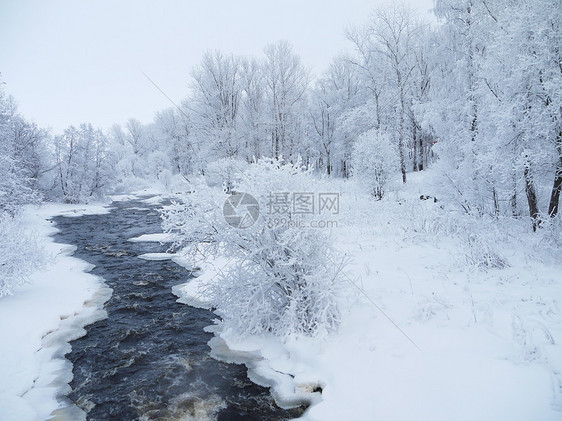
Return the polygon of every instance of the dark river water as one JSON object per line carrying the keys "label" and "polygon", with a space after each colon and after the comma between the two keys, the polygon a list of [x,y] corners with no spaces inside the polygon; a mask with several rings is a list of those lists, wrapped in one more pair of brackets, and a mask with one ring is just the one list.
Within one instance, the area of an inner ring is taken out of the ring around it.
{"label": "dark river water", "polygon": [[68,398],[86,412],[88,420],[110,421],[147,420],[282,420],[295,418],[302,414],[302,409],[284,410],[276,406],[267,389],[256,385],[248,380],[245,366],[220,362],[209,356],[210,350],[207,344],[212,335],[203,331],[216,317],[212,312],[178,303],[171,291],[173,286],[188,281],[191,274],[171,261],[150,261],[139,259],[138,255],[150,252],[164,252],[168,246],[157,243],[126,241],[130,238],[145,234],[161,232],[158,207],[139,200],[113,203],[110,214],[84,216],[76,218],[58,217],[54,219],[60,231],[55,241],[78,246],[75,256],[95,265],[92,273],[101,276],[113,291],[113,296],[104,304],[109,317],[86,327],[87,335],[71,343],[73,351],[65,357],[73,363],[73,380]]}

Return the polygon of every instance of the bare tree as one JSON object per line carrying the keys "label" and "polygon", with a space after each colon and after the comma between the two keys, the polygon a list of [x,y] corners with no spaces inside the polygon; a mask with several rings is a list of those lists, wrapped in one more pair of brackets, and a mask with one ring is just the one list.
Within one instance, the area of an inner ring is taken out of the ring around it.
{"label": "bare tree", "polygon": [[262,64],[257,59],[244,59],[242,62],[242,70],[241,79],[243,95],[242,100],[243,113],[241,113],[244,126],[245,150],[246,159],[250,161],[253,157],[258,158],[262,156],[262,143],[266,142],[264,125],[265,123],[265,92],[264,73]]}
{"label": "bare tree", "polygon": [[414,44],[415,38],[419,31],[419,27],[410,10],[402,5],[396,5],[387,9],[379,9],[373,16],[369,30],[376,41],[375,48],[381,55],[385,57],[394,75],[394,86],[398,93],[398,145],[403,183],[406,182],[405,144],[406,138],[406,116],[408,112],[410,91],[415,67]]}
{"label": "bare tree", "polygon": [[201,62],[192,72],[192,96],[189,107],[193,117],[194,128],[199,139],[200,146],[206,146],[209,153],[217,158],[237,156],[240,148],[237,130],[239,119],[239,111],[241,91],[241,59],[234,56],[226,56],[218,51],[205,53]]}
{"label": "bare tree", "polygon": [[299,122],[298,105],[304,100],[305,94],[309,85],[310,77],[309,71],[302,65],[299,56],[294,53],[291,45],[284,40],[277,43],[268,45],[265,49],[266,60],[264,68],[264,75],[267,87],[269,103],[269,126],[272,148],[272,154],[276,159],[283,155],[291,161],[293,157],[294,145],[298,131]]}

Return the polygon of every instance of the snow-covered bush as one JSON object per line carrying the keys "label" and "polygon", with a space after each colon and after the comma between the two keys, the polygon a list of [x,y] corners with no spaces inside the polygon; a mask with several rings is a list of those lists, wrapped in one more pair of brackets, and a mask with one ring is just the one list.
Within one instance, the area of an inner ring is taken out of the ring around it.
{"label": "snow-covered bush", "polygon": [[[227,195],[217,188],[211,188],[202,182],[195,186],[193,192],[182,197],[180,202],[172,205],[163,212],[164,231],[177,233],[181,239],[176,245],[193,254],[226,255],[233,263],[221,273],[207,291],[225,328],[231,328],[239,334],[256,334],[269,332],[282,337],[292,333],[315,335],[334,329],[340,320],[336,301],[342,260],[331,247],[328,234],[323,230],[310,226],[314,215],[297,214],[290,209],[280,218],[271,218],[269,212],[272,208],[272,195],[291,189],[295,192],[325,191],[326,187],[312,177],[310,169],[304,169],[298,164],[284,164],[276,160],[264,159],[250,165],[236,177],[233,186],[234,196]],[[243,228],[232,227],[225,219],[222,208],[229,197],[241,219],[245,216],[255,217],[259,205],[259,216],[253,225]],[[252,196],[235,196],[244,192]]]}
{"label": "snow-covered bush", "polygon": [[38,199],[36,192],[29,187],[29,181],[16,161],[0,152],[0,297],[12,293],[15,288],[25,282],[27,276],[34,269],[42,258],[42,254],[33,240],[21,230],[21,221],[18,215],[23,204],[32,202]]}
{"label": "snow-covered bush", "polygon": [[547,262],[553,261],[558,262],[560,254],[562,256],[562,214],[558,213],[556,217],[548,217],[543,214],[541,228],[531,238],[532,244],[527,244],[534,250],[534,256],[539,260]]}
{"label": "snow-covered bush", "polygon": [[366,185],[373,196],[380,200],[384,196],[385,188],[390,177],[399,170],[399,157],[397,149],[391,138],[388,134],[375,129],[372,129],[360,135],[355,143],[352,154],[352,161],[353,175]]}
{"label": "snow-covered bush", "polygon": [[36,192],[31,189],[29,179],[24,175],[24,171],[16,160],[12,159],[10,156],[4,155],[0,150],[0,215],[4,212],[9,214],[14,215],[20,207],[24,204],[36,201],[38,197]]}
{"label": "snow-covered bush", "polygon": [[0,79],[0,213],[6,212],[13,216],[23,204],[35,201],[40,197],[35,189],[38,176],[44,169],[44,158],[40,155],[45,152],[43,148],[46,135],[45,131],[38,129],[36,125],[28,122],[17,112],[17,107],[13,98],[6,95],[2,88],[2,83]]}
{"label": "snow-covered bush", "polygon": [[477,232],[465,231],[461,237],[461,239],[465,248],[465,256],[467,263],[484,271],[491,269],[501,269],[510,266],[508,261],[502,254],[498,245],[497,238],[492,235],[485,235],[481,232]]}
{"label": "snow-covered bush", "polygon": [[457,240],[463,251],[458,257],[462,263],[484,271],[492,269],[510,267],[509,260],[504,256],[502,251],[509,240],[509,228],[510,224],[488,215],[475,215],[462,212],[455,204],[420,200],[415,197],[409,200],[404,199],[398,211],[393,212],[391,225],[395,227],[401,226],[405,240],[414,242],[431,235],[437,243],[442,238]]}
{"label": "snow-covered bush", "polygon": [[28,275],[40,266],[44,258],[42,251],[37,245],[33,237],[25,233],[22,229],[21,217],[8,215],[7,213],[0,213],[0,296],[8,295],[13,293],[14,289],[26,282]]}

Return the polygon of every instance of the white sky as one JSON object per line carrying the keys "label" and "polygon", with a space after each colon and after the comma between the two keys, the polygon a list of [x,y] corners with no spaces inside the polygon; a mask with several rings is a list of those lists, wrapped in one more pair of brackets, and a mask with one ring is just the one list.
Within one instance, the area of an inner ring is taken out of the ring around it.
{"label": "white sky", "polygon": [[[0,71],[5,91],[15,96],[23,115],[44,127],[52,127],[55,133],[70,125],[89,121],[96,126],[106,128],[134,117],[143,122],[150,122],[155,112],[172,105],[142,75],[143,70],[177,103],[186,97],[190,68],[199,62],[204,50],[217,49],[229,53],[260,56],[266,44],[283,39],[290,41],[304,63],[319,75],[337,53],[349,47],[342,34],[346,25],[363,23],[370,11],[386,0],[229,0],[152,0],[0,0]],[[424,16],[432,6],[432,0],[410,0],[412,5]]]}

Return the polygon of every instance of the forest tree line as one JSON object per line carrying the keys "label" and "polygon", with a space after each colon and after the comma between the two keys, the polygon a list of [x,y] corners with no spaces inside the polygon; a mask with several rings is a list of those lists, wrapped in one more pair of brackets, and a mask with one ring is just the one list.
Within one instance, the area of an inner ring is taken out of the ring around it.
{"label": "forest tree line", "polygon": [[[133,119],[104,132],[86,123],[55,136],[21,116],[12,98],[0,92],[0,207],[3,212],[13,214],[22,203],[44,199],[73,203],[92,200],[118,188],[125,190],[146,181],[170,184],[175,179],[209,174],[215,168],[230,168],[264,156],[294,163],[298,158],[325,176],[348,178],[355,172],[366,170],[360,161],[393,162],[402,181],[407,182],[409,173],[432,166],[443,193],[468,213],[531,218],[533,229],[549,216],[557,216],[562,183],[561,14],[559,0],[437,0],[434,11],[439,23],[431,26],[406,7],[399,5],[375,10],[363,23],[345,30],[350,48],[334,58],[325,73],[314,76],[288,42],[282,41],[265,46],[262,57],[244,57],[209,50],[189,75],[189,93],[179,106],[160,111],[148,125]],[[375,188],[374,196],[382,197]]]}

